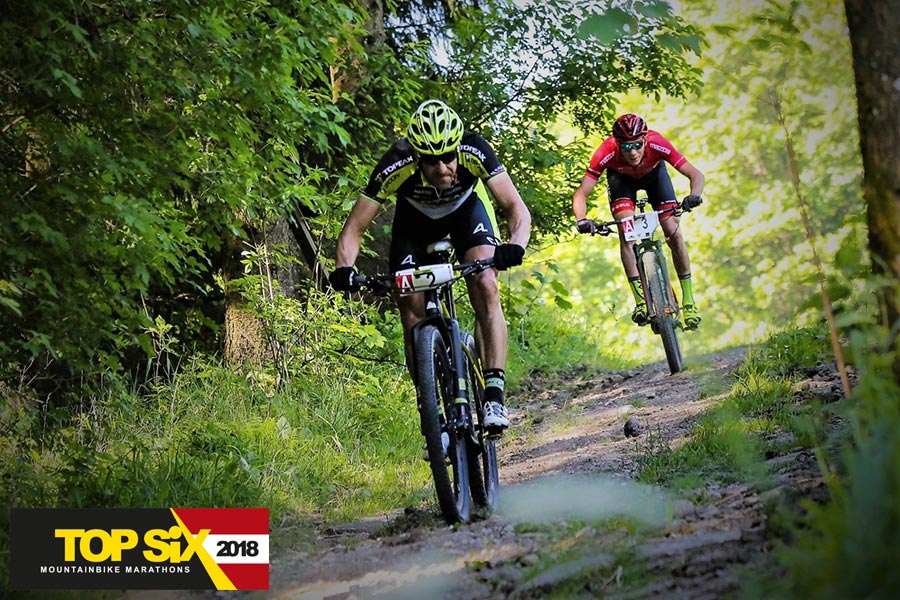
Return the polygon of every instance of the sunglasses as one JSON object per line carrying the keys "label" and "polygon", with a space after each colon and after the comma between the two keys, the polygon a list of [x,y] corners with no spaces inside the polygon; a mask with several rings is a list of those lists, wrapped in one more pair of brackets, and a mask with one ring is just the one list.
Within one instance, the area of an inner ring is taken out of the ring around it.
{"label": "sunglasses", "polygon": [[624,152],[628,152],[632,150],[638,150],[642,148],[644,144],[643,140],[638,140],[638,141],[622,143],[620,145],[620,149]]}
{"label": "sunglasses", "polygon": [[437,155],[422,155],[420,158],[422,162],[429,166],[436,166],[440,162],[448,165],[457,159],[458,155],[456,151],[451,151]]}

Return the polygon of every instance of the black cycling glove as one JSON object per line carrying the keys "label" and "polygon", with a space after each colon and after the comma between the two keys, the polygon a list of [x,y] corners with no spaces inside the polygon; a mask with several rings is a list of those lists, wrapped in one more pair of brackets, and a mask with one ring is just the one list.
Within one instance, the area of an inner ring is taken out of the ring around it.
{"label": "black cycling glove", "polygon": [[352,267],[337,267],[329,276],[329,280],[333,288],[338,291],[350,292],[354,292],[359,290],[361,286],[353,280],[357,274],[356,270]]}
{"label": "black cycling glove", "polygon": [[584,218],[578,220],[576,224],[578,232],[582,234],[594,234],[597,230],[597,224],[591,219]]}
{"label": "black cycling glove", "polygon": [[682,204],[682,210],[689,212],[693,209],[702,204],[702,200],[701,196],[697,195],[688,195],[683,199]]}
{"label": "black cycling glove", "polygon": [[515,244],[502,244],[495,249],[494,260],[494,266],[499,270],[505,270],[511,267],[517,266],[522,264],[525,251],[522,246]]}

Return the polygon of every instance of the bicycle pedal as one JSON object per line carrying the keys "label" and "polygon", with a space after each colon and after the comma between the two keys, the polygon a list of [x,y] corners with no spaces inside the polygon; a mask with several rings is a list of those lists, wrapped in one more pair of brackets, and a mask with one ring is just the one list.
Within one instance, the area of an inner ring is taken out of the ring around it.
{"label": "bicycle pedal", "polygon": [[502,439],[505,428],[485,428],[485,439],[492,440],[497,440]]}

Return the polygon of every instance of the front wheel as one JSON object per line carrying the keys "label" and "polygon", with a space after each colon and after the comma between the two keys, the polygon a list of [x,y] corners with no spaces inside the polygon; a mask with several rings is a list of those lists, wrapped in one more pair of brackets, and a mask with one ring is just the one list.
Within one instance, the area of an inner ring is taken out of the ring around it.
{"label": "front wheel", "polygon": [[677,316],[677,308],[668,301],[671,296],[671,291],[669,283],[663,272],[662,266],[659,262],[663,257],[654,252],[647,252],[642,255],[642,262],[649,288],[648,308],[650,308],[655,332],[659,334],[662,339],[664,349],[671,375],[683,371],[683,361],[675,323]]}
{"label": "front wheel", "polygon": [[[440,330],[433,325],[425,325],[416,333],[415,350],[415,381],[419,396],[418,400],[422,432],[426,440],[430,465],[440,508],[445,521],[449,524],[470,521],[471,509],[466,435],[455,427],[457,423],[453,383],[455,379],[446,344]],[[449,438],[449,446],[445,455],[442,437],[446,433]]]}

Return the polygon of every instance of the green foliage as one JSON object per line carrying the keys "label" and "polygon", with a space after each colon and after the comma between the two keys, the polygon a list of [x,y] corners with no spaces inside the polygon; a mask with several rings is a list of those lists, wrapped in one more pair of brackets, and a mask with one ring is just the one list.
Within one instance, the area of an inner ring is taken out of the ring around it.
{"label": "green foliage", "polygon": [[[224,298],[217,274],[231,270],[238,242],[299,207],[326,242],[335,237],[340,217],[385,141],[398,133],[410,110],[425,95],[441,95],[456,104],[472,128],[481,129],[495,143],[534,210],[536,236],[565,228],[567,184],[581,167],[547,130],[557,116],[571,107],[584,123],[592,122],[598,98],[604,99],[632,85],[679,94],[692,87],[696,75],[680,54],[699,49],[698,32],[656,2],[639,2],[629,11],[639,30],[618,29],[614,39],[570,36],[580,21],[565,3],[537,3],[526,11],[503,2],[445,7],[431,2],[390,4],[385,22],[399,27],[361,29],[365,17],[338,1],[195,4],[180,0],[161,6],[116,1],[98,5],[45,2],[24,4],[0,25],[10,102],[5,106],[3,214],[13,215],[0,225],[0,287],[0,358],[4,364],[32,365],[29,377],[54,379],[45,394],[69,374],[87,375],[133,367],[139,351],[154,352],[147,330],[158,315],[170,324],[185,349],[217,350]],[[431,23],[420,20],[423,13],[440,17]],[[444,46],[448,62],[437,54]]]}
{"label": "green foliage", "polygon": [[900,544],[900,512],[896,500],[900,487],[900,411],[897,401],[900,389],[888,375],[897,351],[889,349],[887,331],[870,325],[853,331],[850,336],[849,350],[859,375],[845,416],[851,425],[837,455],[822,451],[820,458],[830,493],[829,503],[821,505],[807,504],[791,530],[790,544],[782,544],[777,552],[786,575],[776,581],[770,581],[763,594],[788,598],[846,598],[850,597],[891,598],[900,584],[895,566],[896,549]]}
{"label": "green foliage", "polygon": [[232,237],[296,206],[317,207],[316,164],[328,161],[351,139],[342,112],[333,102],[326,67],[343,63],[343,56],[358,52],[359,18],[341,3],[260,3],[252,11],[240,2],[209,4],[175,1],[164,5],[117,2],[94,5],[48,2],[23,4],[0,25],[0,34],[9,48],[2,61],[10,93],[5,108],[2,214],[11,215],[0,224],[0,308],[7,314],[0,331],[6,358],[26,364],[35,356],[47,356],[66,372],[118,368],[123,349],[149,346],[141,331],[157,313],[188,312],[222,297],[212,278]]}
{"label": "green foliage", "polygon": [[747,480],[758,481],[764,476],[761,459],[762,448],[758,440],[748,433],[753,433],[752,424],[743,422],[739,412],[730,404],[702,415],[692,429],[690,440],[677,448],[673,449],[651,434],[640,448],[641,454],[638,460],[639,480],[649,483],[673,485],[677,488],[695,488],[705,482],[713,481],[724,484]]}
{"label": "green foliage", "polygon": [[533,371],[548,373],[566,370],[574,366],[590,366],[604,368],[619,368],[625,365],[622,357],[610,352],[602,353],[598,351],[600,345],[595,331],[581,318],[572,314],[571,292],[564,281],[564,275],[554,261],[547,261],[508,273],[508,285],[501,287],[501,297],[505,315],[510,324],[510,354],[507,369],[513,381],[523,381]]}
{"label": "green foliage", "polygon": [[735,374],[739,378],[747,378],[754,377],[761,371],[771,376],[782,377],[794,373],[803,368],[813,366],[823,359],[823,351],[828,345],[828,337],[821,326],[813,328],[793,328],[776,332],[767,339],[765,343],[751,348],[744,363]]}
{"label": "green foliage", "polygon": [[[639,0],[621,8],[594,6],[574,11],[569,0],[546,0],[522,3],[503,0],[482,2],[454,2],[449,10],[435,2],[397,2],[388,22],[393,26],[386,32],[400,51],[397,58],[415,69],[424,69],[422,95],[443,97],[459,111],[468,127],[485,135],[494,146],[532,212],[536,237],[555,236],[569,229],[571,218],[569,202],[573,190],[583,175],[588,149],[579,143],[561,143],[554,131],[559,120],[573,121],[585,131],[608,131],[612,123],[615,95],[637,88],[651,95],[685,96],[697,90],[699,73],[687,57],[698,53],[705,42],[701,31],[673,13],[666,3],[656,0]],[[423,52],[429,59],[423,67]]]}
{"label": "green foliage", "polygon": [[[401,360],[374,360],[360,354],[369,350],[392,357],[402,353],[395,317],[380,317],[377,312],[358,316],[372,323],[359,322],[331,295],[318,295],[281,312],[284,319],[271,328],[282,340],[304,345],[282,357],[282,370],[238,369],[201,356],[176,358],[165,377],[142,389],[128,390],[108,384],[101,395],[84,398],[78,407],[50,408],[26,388],[0,387],[0,479],[8,483],[0,500],[0,513],[8,516],[8,507],[76,507],[267,506],[272,512],[272,523],[307,526],[310,520],[344,520],[415,504],[430,496],[428,469],[420,459],[421,443],[413,390]],[[337,327],[345,327],[346,338],[315,335]],[[169,334],[163,322],[154,326],[161,342]],[[8,552],[8,539],[0,537],[0,556]],[[379,339],[364,348],[358,342],[359,338]]]}
{"label": "green foliage", "polygon": [[[811,243],[816,246],[836,301],[850,311],[856,311],[861,295],[846,285],[849,273],[860,273],[867,265],[860,180],[862,175],[855,110],[845,110],[854,105],[854,79],[842,3],[833,1],[824,3],[768,2],[746,12],[740,2],[687,6],[688,13],[708,12],[703,21],[723,26],[709,32],[710,48],[698,62],[704,71],[704,94],[680,113],[687,119],[678,145],[707,176],[707,204],[692,215],[688,241],[696,276],[718,288],[706,294],[704,304],[716,307],[711,319],[703,318],[709,336],[724,334],[732,321],[718,307],[724,307],[747,323],[764,320],[781,328],[799,318],[801,324],[811,324],[821,313],[821,300],[812,261]],[[808,203],[814,240],[806,240],[785,148],[785,127],[793,139],[799,173],[799,192]],[[716,230],[704,227],[715,222]]]}
{"label": "green foliage", "polygon": [[[680,221],[690,255],[695,296],[704,320],[699,330],[680,336],[686,356],[716,348],[762,340],[784,327],[814,325],[821,316],[822,301],[810,246],[815,243],[839,319],[873,318],[872,293],[867,283],[869,263],[861,188],[862,169],[855,111],[845,109],[854,106],[852,64],[841,2],[831,1],[819,4],[774,2],[749,7],[739,2],[681,4],[684,19],[702,29],[709,40],[695,66],[702,70],[702,91],[682,97],[665,94],[657,101],[647,90],[633,90],[613,98],[616,112],[638,111],[706,175],[704,204]],[[607,333],[603,346],[620,348],[642,361],[661,354],[659,340],[630,324],[631,303],[615,240],[560,235],[560,244],[540,252],[551,255],[564,273],[563,281],[572,292],[573,312],[588,319],[597,330]],[[793,137],[800,170],[800,189],[810,208],[814,240],[806,239],[787,161],[779,108]],[[573,173],[580,177],[591,152],[604,137],[602,129],[587,139],[560,122],[560,138],[587,142],[587,147],[574,157]],[[590,200],[588,217],[606,220],[609,216],[605,195],[597,189]],[[687,179],[670,169],[677,197],[687,195]],[[568,179],[568,198],[561,202],[567,209],[576,180]],[[749,46],[750,39],[761,41],[760,49]],[[569,213],[566,227],[573,228]]]}

